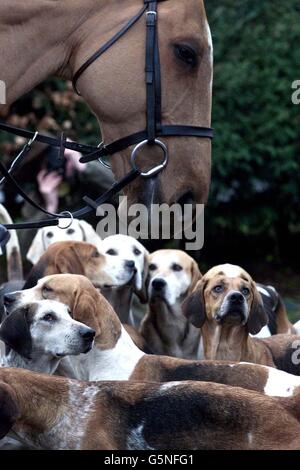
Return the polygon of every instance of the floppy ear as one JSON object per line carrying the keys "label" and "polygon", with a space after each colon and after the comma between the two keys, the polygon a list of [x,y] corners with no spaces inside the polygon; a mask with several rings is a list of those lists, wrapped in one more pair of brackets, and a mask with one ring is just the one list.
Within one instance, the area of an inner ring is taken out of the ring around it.
{"label": "floppy ear", "polygon": [[1,325],[0,330],[0,338],[4,343],[15,351],[20,355],[29,359],[32,351],[32,343],[30,331],[30,322],[28,316],[28,309],[24,307],[15,310],[9,315],[5,318]]}
{"label": "floppy ear", "polygon": [[92,293],[88,291],[80,289],[76,294],[75,299],[73,306],[71,310],[72,317],[77,321],[82,323],[91,328],[95,330],[97,336],[101,333],[101,328],[100,322],[97,316],[97,310],[99,307],[99,299]]}
{"label": "floppy ear", "polygon": [[81,260],[76,248],[71,246],[63,250],[58,251],[55,257],[54,263],[58,274],[75,274],[84,275],[84,268]]}
{"label": "floppy ear", "polygon": [[43,237],[44,229],[39,229],[34,237],[32,242],[26,255],[26,258],[34,265],[36,264],[42,255],[45,251],[45,249],[43,241]]}
{"label": "floppy ear", "polygon": [[20,413],[15,399],[13,389],[8,385],[6,383],[0,382],[0,439],[6,436],[19,417]]}
{"label": "floppy ear", "polygon": [[149,263],[148,259],[149,255],[149,253],[145,248],[144,253],[144,258],[143,267],[141,271],[137,271],[136,275],[135,276],[135,287],[134,291],[135,293],[138,297],[141,303],[145,304],[148,300],[147,289],[147,283],[146,285],[148,274],[148,269]]}
{"label": "floppy ear", "polygon": [[202,327],[206,320],[206,316],[204,296],[204,289],[206,284],[202,280],[197,282],[194,292],[187,297],[182,304],[182,310],[183,314],[195,327],[200,328]]}
{"label": "floppy ear", "polygon": [[247,329],[250,334],[254,335],[258,333],[268,322],[268,316],[263,305],[263,302],[260,294],[258,291],[254,282],[252,282],[253,295],[253,299],[251,307],[247,324]]}
{"label": "floppy ear", "polygon": [[78,223],[82,231],[83,235],[83,241],[93,244],[98,247],[101,240],[100,236],[99,236],[91,225],[84,220],[78,220]]}
{"label": "floppy ear", "polygon": [[198,265],[195,260],[192,261],[191,270],[191,284],[188,290],[188,294],[191,294],[194,290],[198,282],[202,277],[202,275],[199,269]]}

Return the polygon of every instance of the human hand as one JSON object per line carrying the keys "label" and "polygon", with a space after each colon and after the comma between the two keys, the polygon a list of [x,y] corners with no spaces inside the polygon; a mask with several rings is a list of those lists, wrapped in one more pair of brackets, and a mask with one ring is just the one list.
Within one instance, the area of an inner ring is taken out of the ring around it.
{"label": "human hand", "polygon": [[38,173],[37,177],[38,187],[41,194],[45,202],[46,206],[46,210],[50,212],[56,212],[58,208],[58,203],[59,199],[58,192],[58,187],[62,180],[62,176],[55,172],[47,173],[47,170],[43,169]]}

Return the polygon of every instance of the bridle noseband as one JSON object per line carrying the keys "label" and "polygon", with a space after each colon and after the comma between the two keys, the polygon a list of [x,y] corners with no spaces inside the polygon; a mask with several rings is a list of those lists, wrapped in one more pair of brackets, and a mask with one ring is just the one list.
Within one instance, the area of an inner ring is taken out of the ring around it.
{"label": "bridle noseband", "polygon": [[[28,222],[18,224],[6,225],[7,229],[16,228],[38,228],[51,225],[58,225],[59,219],[69,214],[75,218],[82,218],[115,195],[139,176],[146,178],[153,177],[165,168],[168,162],[168,150],[166,144],[159,138],[166,137],[184,137],[213,138],[213,128],[184,125],[167,125],[162,123],[161,96],[161,74],[158,39],[157,24],[158,17],[157,4],[165,0],[144,0],[144,4],[141,10],[117,33],[94,53],[75,73],[72,82],[75,91],[80,94],[77,84],[80,77],[95,61],[111,47],[144,16],[146,17],[146,43],[145,66],[146,100],[146,129],[127,136],[106,145],[102,144],[99,148],[67,141],[63,139],[57,139],[17,128],[0,122],[0,129],[34,140],[40,141],[59,148],[63,151],[66,147],[84,154],[80,161],[86,163],[98,159],[103,165],[103,158],[124,150],[131,146],[135,146],[131,154],[131,164],[132,168],[130,172],[95,201],[85,196],[84,200],[87,206],[71,214],[67,212],[56,214],[49,213],[32,201],[22,190],[12,175],[14,162],[8,171],[0,161],[0,171],[6,179],[10,181],[21,195],[39,210],[51,216],[53,218],[32,223]],[[163,151],[163,158],[158,164],[146,171],[140,169],[137,160],[140,153],[147,146],[157,146]],[[17,157],[18,161],[22,160],[30,148],[29,142]]]}

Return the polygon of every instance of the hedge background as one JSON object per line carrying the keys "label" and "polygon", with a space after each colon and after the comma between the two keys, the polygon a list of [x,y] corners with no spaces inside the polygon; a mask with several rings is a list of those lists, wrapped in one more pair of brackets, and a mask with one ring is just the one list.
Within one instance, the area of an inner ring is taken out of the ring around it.
{"label": "hedge background", "polygon": [[[299,297],[300,273],[300,107],[291,103],[292,81],[300,78],[300,0],[206,0],[206,7],[214,41],[214,58],[213,125],[216,135],[213,145],[213,176],[209,203],[206,210],[206,239],[202,257],[204,267],[220,261],[239,262],[263,279],[280,282],[294,298]],[[97,143],[97,123],[79,97],[74,95],[70,86],[55,78],[41,85],[34,91],[8,109],[0,107],[1,117],[19,126],[49,130],[56,133],[63,128],[70,137],[81,139],[88,143]],[[0,134],[1,155],[9,155],[16,149],[17,143]]]}

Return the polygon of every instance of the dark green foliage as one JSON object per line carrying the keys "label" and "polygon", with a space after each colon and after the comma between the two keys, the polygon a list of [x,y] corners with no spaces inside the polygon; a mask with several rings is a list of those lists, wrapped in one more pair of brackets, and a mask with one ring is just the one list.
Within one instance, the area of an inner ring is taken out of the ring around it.
{"label": "dark green foliage", "polygon": [[[228,238],[234,244],[232,248],[236,255],[239,250],[237,243],[247,240],[248,247],[253,249],[251,257],[258,253],[264,260],[272,261],[280,256],[286,259],[293,245],[297,248],[300,234],[300,106],[293,105],[291,100],[293,80],[300,79],[300,0],[210,0],[205,3],[213,37],[215,62],[214,73],[213,112],[213,125],[216,130],[216,136],[213,145],[213,175],[209,206],[206,212],[206,230],[207,244],[211,239],[218,244],[218,237],[226,247]],[[263,244],[265,252],[260,249]]]}

